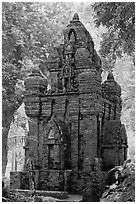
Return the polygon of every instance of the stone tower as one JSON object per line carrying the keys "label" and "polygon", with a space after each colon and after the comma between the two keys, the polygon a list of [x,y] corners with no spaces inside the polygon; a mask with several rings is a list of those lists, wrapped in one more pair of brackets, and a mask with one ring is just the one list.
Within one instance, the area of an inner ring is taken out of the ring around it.
{"label": "stone tower", "polygon": [[46,190],[64,190],[80,192],[85,187],[87,183],[95,177],[95,161],[103,160],[100,166],[102,172],[107,171],[112,167],[122,164],[126,158],[127,144],[127,139],[124,125],[120,122],[121,106],[121,87],[115,82],[113,74],[109,72],[107,80],[102,85],[101,76],[101,61],[95,50],[92,38],[82,23],[80,22],[78,14],[74,14],[74,16],[70,23],[63,32],[64,36],[64,43],[58,47],[54,48],[52,53],[48,57],[47,67],[51,77],[51,89],[47,92],[47,81],[43,76],[38,68],[35,68],[25,82],[26,89],[25,98],[25,103],[26,113],[29,118],[29,136],[26,145],[26,159],[31,158],[37,172],[37,185],[39,189]]}

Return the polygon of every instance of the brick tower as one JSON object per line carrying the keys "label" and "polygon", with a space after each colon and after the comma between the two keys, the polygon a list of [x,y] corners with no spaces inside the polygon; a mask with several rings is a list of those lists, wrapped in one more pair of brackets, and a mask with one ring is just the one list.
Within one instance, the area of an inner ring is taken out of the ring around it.
{"label": "brick tower", "polygon": [[47,63],[47,68],[50,73],[51,81],[51,89],[47,91],[47,81],[43,76],[38,68],[35,68],[30,76],[25,81],[26,90],[25,99],[25,105],[26,113],[29,118],[29,135],[26,144],[26,159],[31,158],[37,172],[37,185],[39,189],[46,190],[64,190],[81,192],[88,182],[95,178],[95,163],[102,160],[99,166],[101,171],[107,171],[112,167],[123,163],[126,158],[127,140],[125,129],[120,120],[121,106],[121,88],[115,81],[112,73],[109,73],[107,81],[102,84],[101,73],[101,61],[95,50],[92,38],[82,23],[80,22],[78,14],[74,14],[74,16],[70,23],[63,32],[64,36],[64,43],[53,49],[53,52],[49,55]]}

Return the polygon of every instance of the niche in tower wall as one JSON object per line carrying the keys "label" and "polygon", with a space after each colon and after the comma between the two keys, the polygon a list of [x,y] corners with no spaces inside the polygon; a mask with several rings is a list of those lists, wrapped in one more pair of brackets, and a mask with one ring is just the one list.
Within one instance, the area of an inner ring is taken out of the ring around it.
{"label": "niche in tower wall", "polygon": [[[68,112],[69,100],[67,98],[65,101],[65,110],[63,118],[64,118],[64,122],[65,122],[66,116],[67,115],[69,111]],[[68,127],[69,127],[69,126],[68,125]]]}
{"label": "niche in tower wall", "polygon": [[[79,109],[78,120],[78,170],[83,170],[83,135],[80,134],[80,126],[83,119],[83,115],[81,113]],[[80,104],[80,101],[79,102]]]}
{"label": "niche in tower wall", "polygon": [[57,82],[57,88],[58,92],[62,92],[63,90],[62,77],[60,73],[58,73]]}
{"label": "niche in tower wall", "polygon": [[72,76],[70,80],[71,89],[75,88],[74,87],[74,76]]}
{"label": "niche in tower wall", "polygon": [[68,36],[68,41],[72,43],[76,43],[76,33],[74,29],[70,29]]}
{"label": "niche in tower wall", "polygon": [[79,133],[78,138],[78,170],[83,170],[83,135],[80,135]]}
{"label": "niche in tower wall", "polygon": [[114,121],[116,118],[116,112],[117,104],[115,104],[114,109]]}
{"label": "niche in tower wall", "polygon": [[106,107],[106,103],[104,103],[104,107],[102,119],[102,127],[104,125],[105,119]]}
{"label": "niche in tower wall", "polygon": [[111,105],[109,105],[109,113],[108,120],[110,120],[111,114]]}
{"label": "niche in tower wall", "polygon": [[60,169],[60,145],[56,144],[48,144],[48,168],[51,169],[57,170]]}
{"label": "niche in tower wall", "polygon": [[100,119],[99,115],[97,115],[97,157],[100,157],[101,153],[101,117]]}
{"label": "niche in tower wall", "polygon": [[64,86],[66,91],[68,91],[69,87],[69,79],[70,78],[66,77],[64,79]]}

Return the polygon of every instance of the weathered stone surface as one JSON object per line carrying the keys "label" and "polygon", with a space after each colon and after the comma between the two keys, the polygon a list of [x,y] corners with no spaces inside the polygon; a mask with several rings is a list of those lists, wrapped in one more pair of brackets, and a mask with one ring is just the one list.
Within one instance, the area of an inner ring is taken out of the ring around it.
{"label": "weathered stone surface", "polygon": [[102,93],[108,95],[108,99],[110,96],[110,100],[112,95],[115,96],[116,96],[120,97],[121,95],[121,88],[119,84],[114,80],[114,77],[112,73],[110,72],[108,75],[107,79],[102,85]]}
{"label": "weathered stone surface", "polygon": [[[89,182],[92,187],[97,177],[95,162],[95,158],[102,159],[101,169],[109,170],[110,166],[121,164],[126,159],[127,143],[127,138],[125,128],[120,122],[121,110],[121,88],[115,80],[113,74],[109,73],[106,81],[101,85],[101,61],[94,47],[94,43],[89,33],[79,19],[78,14],[75,14],[72,20],[63,32],[64,36],[64,43],[53,49],[53,51],[49,56],[47,64],[51,77],[51,88],[47,93],[47,82],[38,68],[34,70],[32,74],[25,81],[26,90],[25,97],[26,113],[30,118],[28,143],[26,146],[26,158],[30,157],[33,162],[35,167],[39,173],[38,182],[39,189],[60,190],[66,189],[72,192],[82,192],[82,189],[86,187]],[[71,174],[64,173],[71,169]],[[105,174],[102,171],[101,175]],[[99,184],[97,184],[97,190]]]}
{"label": "weathered stone surface", "polygon": [[29,190],[22,190],[16,189],[18,190],[11,190],[10,193],[9,198],[2,201],[5,202],[37,202],[81,202],[82,200],[82,195],[72,194],[71,195],[64,191],[36,191],[36,195],[32,197],[31,196],[32,192]]}
{"label": "weathered stone surface", "polygon": [[42,190],[59,191],[69,191],[70,185],[69,187],[70,173],[72,171],[68,170],[49,170],[43,169],[45,170],[40,171],[40,179],[39,183],[40,187],[38,187]]}
{"label": "weathered stone surface", "polygon": [[102,157],[104,164],[106,167],[111,168],[116,165],[120,165],[123,164],[124,161],[127,156],[125,151],[127,148],[127,143],[126,139],[127,137],[125,133],[125,131],[123,131],[123,127],[120,120],[110,120],[106,121],[103,127],[102,134],[102,143],[101,141],[102,148]]}
{"label": "weathered stone surface", "polygon": [[[34,200],[34,197],[38,197],[40,196],[45,197],[46,200],[46,197],[50,197],[51,199],[51,197],[57,199],[67,199],[68,197],[68,192],[64,191],[50,191],[40,190],[36,190],[35,195],[33,198]],[[19,189],[13,189],[12,188],[11,193],[16,194],[24,195],[24,196],[28,197],[32,195],[32,191],[24,189],[25,190]]]}
{"label": "weathered stone surface", "polygon": [[27,77],[24,83],[25,85],[25,100],[24,98],[26,114],[31,117],[36,116],[38,117],[40,112],[41,107],[40,96],[42,96],[47,90],[47,84],[48,84],[46,79],[41,73],[38,67],[34,67],[33,71],[32,69],[32,74],[30,74],[28,78]]}
{"label": "weathered stone surface", "polygon": [[[119,174],[122,176],[118,177],[117,178],[113,183],[109,183],[112,185],[108,186],[108,188],[109,189],[105,190],[101,198],[101,202],[134,202],[135,200],[135,158],[132,158],[125,161],[123,165],[118,167]],[[112,172],[114,174],[116,170],[116,168],[115,168],[110,171],[109,170],[109,174]]]}
{"label": "weathered stone surface", "polygon": [[11,178],[10,184],[10,188],[13,189],[29,189],[29,174],[26,170],[26,172],[10,172],[10,180]]}

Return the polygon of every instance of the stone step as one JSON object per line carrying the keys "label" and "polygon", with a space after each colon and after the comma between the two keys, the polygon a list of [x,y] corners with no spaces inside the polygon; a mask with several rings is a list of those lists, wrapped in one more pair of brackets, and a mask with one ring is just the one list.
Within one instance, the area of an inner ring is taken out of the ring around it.
{"label": "stone step", "polygon": [[82,195],[79,195],[76,194],[72,195],[68,195],[68,198],[61,201],[59,202],[82,202]]}
{"label": "stone step", "polygon": [[17,189],[11,189],[10,192],[12,195],[16,194],[14,195],[18,194],[27,198],[29,198],[29,202],[58,202],[82,202],[82,196],[80,195],[74,194],[72,195],[65,191],[49,191],[41,190],[37,190],[35,196],[34,195],[31,199],[32,192],[31,190]]}
{"label": "stone step", "polygon": [[82,196],[80,195],[68,195],[68,198],[66,199],[59,199],[52,197],[38,196],[37,195],[34,199],[34,202],[82,202]]}
{"label": "stone step", "polygon": [[[36,191],[35,195],[37,196],[52,197],[59,199],[65,199],[69,198],[68,196],[68,192],[64,191],[50,191],[40,190],[36,190]],[[31,196],[32,192],[31,190],[23,189],[11,189],[10,192],[14,194],[14,193],[18,193],[23,194],[26,196]]]}

